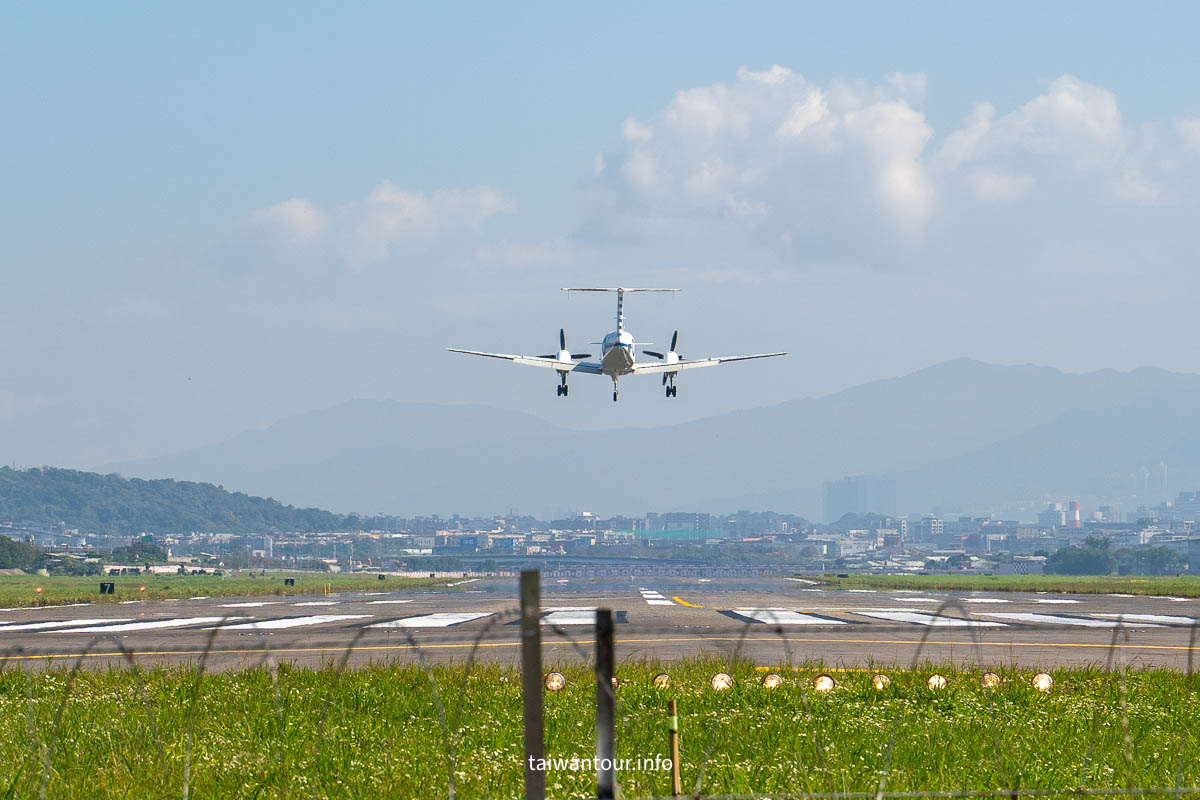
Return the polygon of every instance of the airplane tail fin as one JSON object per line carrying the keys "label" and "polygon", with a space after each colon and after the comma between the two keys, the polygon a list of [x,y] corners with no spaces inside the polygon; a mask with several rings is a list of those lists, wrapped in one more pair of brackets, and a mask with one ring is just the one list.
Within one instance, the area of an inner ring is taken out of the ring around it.
{"label": "airplane tail fin", "polygon": [[593,287],[580,288],[572,287],[564,287],[562,291],[573,292],[617,292],[617,331],[623,331],[623,295],[628,292],[676,292],[681,290],[677,288],[646,288],[608,287],[599,288]]}

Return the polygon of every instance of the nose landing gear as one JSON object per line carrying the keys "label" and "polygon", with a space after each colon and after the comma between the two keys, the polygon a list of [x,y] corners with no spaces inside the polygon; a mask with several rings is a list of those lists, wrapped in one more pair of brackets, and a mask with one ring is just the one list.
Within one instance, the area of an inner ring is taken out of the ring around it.
{"label": "nose landing gear", "polygon": [[669,398],[673,397],[677,397],[677,388],[675,384],[675,373],[664,374],[663,381],[665,388],[665,396]]}
{"label": "nose landing gear", "polygon": [[566,380],[566,372],[560,372],[560,384],[556,388],[556,392],[557,396],[564,397],[568,396],[569,390]]}

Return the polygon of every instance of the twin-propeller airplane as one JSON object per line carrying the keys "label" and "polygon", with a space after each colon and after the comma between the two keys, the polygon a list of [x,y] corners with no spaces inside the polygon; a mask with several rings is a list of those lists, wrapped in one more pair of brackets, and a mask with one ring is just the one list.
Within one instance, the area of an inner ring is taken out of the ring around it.
{"label": "twin-propeller airplane", "polygon": [[665,354],[643,349],[642,353],[657,358],[658,362],[636,363],[635,348],[648,344],[636,342],[633,335],[624,328],[623,298],[626,292],[673,292],[679,289],[617,287],[619,288],[565,288],[564,291],[594,292],[617,292],[616,330],[606,335],[601,342],[592,343],[601,345],[600,361],[586,361],[591,357],[591,353],[573,353],[567,349],[564,330],[560,328],[560,349],[556,355],[524,356],[449,348],[453,352],[507,360],[518,364],[555,369],[559,374],[558,397],[568,396],[567,375],[573,372],[610,376],[613,382],[613,401],[618,399],[617,380],[626,375],[661,374],[666,397],[677,397],[676,374],[682,370],[714,366],[728,362],[787,355],[783,352],[738,356],[717,357],[693,360],[684,359],[675,351],[678,335],[677,329],[672,336],[670,349]]}

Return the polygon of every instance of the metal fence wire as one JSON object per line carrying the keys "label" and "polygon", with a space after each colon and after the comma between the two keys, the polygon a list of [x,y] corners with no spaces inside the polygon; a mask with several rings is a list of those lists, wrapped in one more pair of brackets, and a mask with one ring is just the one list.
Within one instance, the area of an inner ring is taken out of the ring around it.
{"label": "metal fence wire", "polygon": [[[820,645],[782,625],[745,622],[734,635],[641,626],[624,641],[619,618],[601,608],[593,625],[548,623],[539,598],[537,573],[523,575],[521,604],[487,618],[466,645],[449,650],[435,632],[400,627],[384,642],[364,642],[366,626],[325,660],[320,681],[308,679],[272,650],[270,637],[262,631],[240,648],[258,680],[251,719],[210,720],[210,710],[227,684],[209,664],[228,620],[213,627],[196,659],[175,673],[145,662],[114,635],[98,636],[63,669],[47,652],[15,646],[0,654],[0,712],[24,698],[24,726],[10,727],[1,738],[25,737],[24,754],[0,766],[0,793],[11,797],[106,796],[63,785],[91,763],[77,740],[87,726],[77,720],[104,676],[122,675],[121,718],[106,721],[135,727],[129,759],[143,784],[128,796],[207,796],[196,771],[199,758],[211,765],[223,746],[213,729],[254,730],[265,744],[239,794],[258,797],[402,796],[407,797],[581,797],[801,798],[819,800],[1197,795],[1200,753],[1196,719],[1200,687],[1192,668],[1200,624],[1190,625],[1185,671],[1170,675],[1182,692],[1165,689],[1164,671],[1144,673],[1126,659],[1131,630],[1118,618],[1102,664],[1085,673],[1090,688],[1030,684],[1028,671],[988,660],[979,627],[925,628],[907,665],[890,673],[885,666],[837,668],[821,658]],[[420,744],[439,763],[371,763],[354,757],[367,743],[344,734],[345,720],[382,712],[414,696],[413,724],[424,714],[437,733]],[[377,689],[353,680],[362,663],[420,674],[421,682],[386,688],[382,699],[362,696]],[[369,795],[345,785],[346,770],[381,770],[387,782]],[[970,655],[951,667],[928,660],[930,649],[952,644]],[[628,763],[666,754],[669,742],[682,748],[670,768],[658,757],[652,767]],[[583,767],[563,772],[530,762],[569,758]],[[937,610],[969,616],[959,600],[950,597]],[[499,755],[505,761],[489,779],[485,760]],[[1068,713],[1051,698],[1079,694]],[[296,735],[300,705],[309,710],[299,742]],[[662,658],[656,643],[664,639],[679,648]],[[1158,692],[1170,702],[1142,703],[1144,692]],[[944,773],[958,775],[959,786],[937,785]],[[873,625],[883,636],[910,626]],[[678,706],[678,740],[670,736],[675,702]],[[493,697],[494,708],[480,708],[480,697]]]}

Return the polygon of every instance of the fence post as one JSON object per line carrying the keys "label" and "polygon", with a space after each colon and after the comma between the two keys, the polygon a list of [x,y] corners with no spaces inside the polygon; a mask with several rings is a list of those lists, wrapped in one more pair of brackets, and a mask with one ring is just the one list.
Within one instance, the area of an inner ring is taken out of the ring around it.
{"label": "fence post", "polygon": [[677,701],[673,699],[669,702],[668,712],[669,716],[668,738],[669,752],[669,757],[671,761],[671,789],[672,797],[681,797],[681,776],[679,758]]}
{"label": "fence post", "polygon": [[615,721],[614,716],[615,694],[612,680],[614,665],[613,624],[612,610],[603,608],[596,611],[596,663],[595,668],[596,690],[596,748],[597,800],[613,800],[615,793]]}
{"label": "fence post", "polygon": [[524,728],[524,754],[525,800],[545,800],[545,773],[541,768],[544,757],[544,744],[541,641],[540,632],[540,578],[538,570],[526,570],[521,572],[520,580],[522,684]]}

